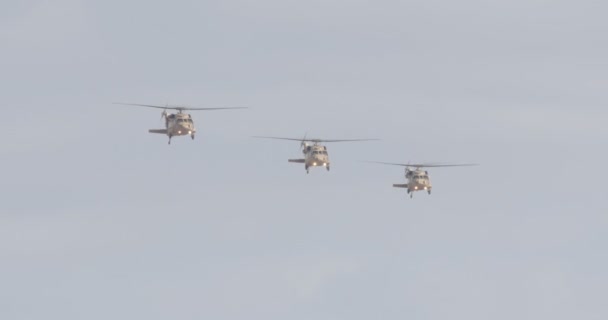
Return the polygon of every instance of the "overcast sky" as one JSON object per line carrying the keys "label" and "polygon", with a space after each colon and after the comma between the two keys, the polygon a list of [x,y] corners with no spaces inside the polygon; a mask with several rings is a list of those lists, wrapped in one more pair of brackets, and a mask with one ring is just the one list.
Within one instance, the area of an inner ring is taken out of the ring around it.
{"label": "overcast sky", "polygon": [[[606,198],[608,123],[607,3],[599,1],[522,0],[318,1],[267,0],[259,1],[4,1],[0,5],[0,74],[2,122],[0,200],[0,318],[9,320],[50,319],[461,319],[606,319],[608,286],[608,202]],[[155,104],[184,104],[200,107],[249,107],[245,110],[193,113],[198,132],[196,140],[181,136],[168,147],[165,136],[148,134],[149,128],[162,128],[160,110],[113,105],[114,101]],[[300,155],[298,142],[251,139],[252,134],[298,137],[307,136],[332,139],[378,138],[382,141],[328,144],[332,172],[317,169],[306,175],[303,166],[285,161]],[[368,164],[362,160],[397,162],[478,162],[480,167],[430,169],[433,195],[418,193],[412,199],[391,184],[404,182],[403,168]]]}

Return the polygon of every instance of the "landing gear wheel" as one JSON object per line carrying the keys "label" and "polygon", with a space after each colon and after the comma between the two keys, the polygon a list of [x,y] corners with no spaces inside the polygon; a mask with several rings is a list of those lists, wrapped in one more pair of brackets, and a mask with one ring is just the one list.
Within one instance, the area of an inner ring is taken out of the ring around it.
{"label": "landing gear wheel", "polygon": [[306,173],[309,174],[309,167],[307,166],[305,166]]}
{"label": "landing gear wheel", "polygon": [[326,167],[327,171],[330,171],[330,166],[328,166]]}
{"label": "landing gear wheel", "polygon": [[428,194],[430,195],[431,194],[431,190],[428,190]]}
{"label": "landing gear wheel", "polygon": [[413,193],[414,192],[410,193],[410,198],[413,198]]}
{"label": "landing gear wheel", "polygon": [[193,133],[191,136],[192,141],[193,140],[194,140],[195,137]]}

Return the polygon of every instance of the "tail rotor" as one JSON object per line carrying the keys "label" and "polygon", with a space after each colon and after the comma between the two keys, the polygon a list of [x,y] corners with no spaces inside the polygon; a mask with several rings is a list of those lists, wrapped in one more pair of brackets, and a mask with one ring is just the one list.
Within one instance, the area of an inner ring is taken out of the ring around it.
{"label": "tail rotor", "polygon": [[169,107],[167,103],[161,114],[161,122],[164,118],[165,122],[165,125],[167,128],[168,124],[168,115],[167,108]]}
{"label": "tail rotor", "polygon": [[307,136],[307,131],[301,141],[301,148],[304,149],[308,146],[306,138]]}

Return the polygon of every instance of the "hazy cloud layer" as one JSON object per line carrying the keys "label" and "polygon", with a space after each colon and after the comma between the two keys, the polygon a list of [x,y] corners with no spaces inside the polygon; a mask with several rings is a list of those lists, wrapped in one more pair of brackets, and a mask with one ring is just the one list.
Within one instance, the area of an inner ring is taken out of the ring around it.
{"label": "hazy cloud layer", "polygon": [[[605,194],[607,123],[606,3],[595,1],[253,1],[185,1],[170,3],[65,0],[59,1],[8,1],[1,6],[0,21],[3,140],[0,156],[4,170],[0,184],[0,319],[202,319],[373,319],[547,319],[605,319],[608,315],[604,297],[608,287],[607,216]],[[113,101],[165,104],[180,103],[203,107],[244,106],[250,110],[196,113],[197,139],[177,138],[167,147],[166,137],[148,134],[146,129],[163,127],[158,110],[112,105]],[[284,161],[299,155],[297,142],[253,140],[250,135],[301,136],[326,138],[382,138],[377,142],[329,145],[333,171],[312,170],[307,176],[302,167]],[[416,194],[412,201],[390,184],[403,182],[403,168],[365,164],[360,160],[479,162],[480,167],[430,170],[434,195]]]}

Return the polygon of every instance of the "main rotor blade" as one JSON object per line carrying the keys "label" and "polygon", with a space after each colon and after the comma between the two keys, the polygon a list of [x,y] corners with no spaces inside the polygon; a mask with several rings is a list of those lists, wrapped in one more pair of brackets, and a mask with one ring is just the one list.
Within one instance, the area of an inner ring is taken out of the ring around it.
{"label": "main rotor blade", "polygon": [[408,166],[412,167],[421,168],[425,167],[429,168],[434,167],[458,167],[473,166],[477,166],[480,164],[411,164]]}
{"label": "main rotor blade", "polygon": [[150,105],[142,104],[124,103],[122,103],[115,102],[111,104],[122,105],[138,106],[155,108],[164,109],[173,109],[167,106],[165,106]]}
{"label": "main rotor blade", "polygon": [[386,162],[370,161],[366,161],[364,162],[373,163],[398,166],[409,167],[421,168],[428,167],[452,167],[471,166],[476,166],[479,164],[414,164],[390,163]]}
{"label": "main rotor blade", "polygon": [[408,164],[394,163],[383,162],[373,161],[363,161],[369,163],[382,164],[387,165],[404,166],[409,166]]}
{"label": "main rotor blade", "polygon": [[249,109],[246,107],[228,107],[210,108],[199,108],[181,107],[176,107],[173,109],[180,110],[192,110],[205,111],[220,110],[224,110],[243,109]]}
{"label": "main rotor blade", "polygon": [[165,109],[169,109],[181,111],[188,110],[208,111],[217,110],[239,109],[248,109],[245,107],[241,107],[219,108],[194,108],[188,107],[174,106],[168,105],[164,106],[154,105],[141,104],[125,103],[112,103],[114,104],[123,105],[138,106],[154,108]]}
{"label": "main rotor blade", "polygon": [[307,141],[300,138],[286,138],[280,137],[262,136],[252,136],[253,138],[257,138],[274,139],[284,140],[299,141]]}
{"label": "main rotor blade", "polygon": [[312,142],[317,143],[326,142],[346,142],[363,141],[380,140],[378,139],[345,139],[335,140],[321,139],[291,138],[278,137],[262,136],[252,136],[255,138],[262,138],[273,139],[288,140],[306,142]]}
{"label": "main rotor blade", "polygon": [[370,139],[313,139],[307,140],[305,141],[316,142],[323,142],[327,143],[336,142],[347,142],[366,141],[376,141],[381,139],[372,138]]}

